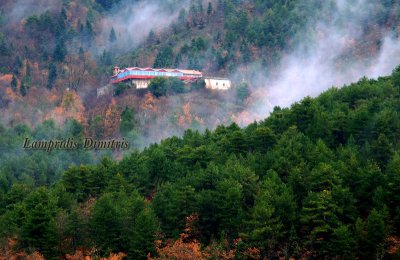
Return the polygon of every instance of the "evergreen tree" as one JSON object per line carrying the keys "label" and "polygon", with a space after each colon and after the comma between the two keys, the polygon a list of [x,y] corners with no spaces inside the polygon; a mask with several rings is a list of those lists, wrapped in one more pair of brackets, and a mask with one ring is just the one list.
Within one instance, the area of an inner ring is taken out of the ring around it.
{"label": "evergreen tree", "polygon": [[18,84],[17,77],[16,79],[15,75],[13,75],[11,83],[11,87],[14,92],[18,91],[17,90]]}
{"label": "evergreen tree", "polygon": [[373,142],[371,146],[374,157],[381,168],[382,169],[384,169],[390,159],[392,155],[392,146],[385,134],[381,133],[376,141]]}
{"label": "evergreen tree", "polygon": [[51,90],[53,87],[58,75],[57,74],[57,68],[55,64],[56,63],[51,63],[49,67],[48,79],[47,84],[47,88]]}
{"label": "evergreen tree", "polygon": [[184,93],[185,89],[184,83],[180,79],[172,77],[167,79],[167,86],[168,90],[169,90],[173,93]]}
{"label": "evergreen tree", "polygon": [[168,90],[167,81],[165,78],[161,77],[155,77],[157,78],[153,78],[150,83],[148,89],[155,97],[160,97],[166,95]]}
{"label": "evergreen tree", "polygon": [[20,56],[17,56],[15,60],[15,66],[14,71],[16,75],[20,75],[20,72],[23,66],[23,62]]}
{"label": "evergreen tree", "polygon": [[67,18],[66,9],[63,7],[58,17],[55,27],[55,34],[57,39],[60,40],[64,37],[67,30],[66,22]]}
{"label": "evergreen tree", "polygon": [[131,229],[126,232],[129,240],[127,250],[128,258],[133,259],[147,259],[148,254],[154,255],[155,253],[154,241],[156,240],[156,235],[159,229],[159,224],[157,220],[156,216],[151,208],[147,207],[134,216],[133,225],[129,227]]}
{"label": "evergreen tree", "polygon": [[86,246],[85,240],[87,239],[88,234],[86,228],[87,230],[87,224],[80,215],[77,208],[73,208],[68,216],[66,222],[66,236],[68,236],[71,240],[71,246],[74,251],[76,251],[78,247],[82,247]]}
{"label": "evergreen tree", "polygon": [[95,245],[100,251],[102,255],[107,255],[111,252],[117,252],[122,249],[121,247],[123,238],[122,233],[123,223],[121,217],[122,212],[118,210],[120,210],[119,206],[123,205],[126,206],[126,196],[121,197],[116,194],[112,194],[108,193],[103,195],[97,202],[93,210],[91,218],[89,224],[93,241],[95,241]]}
{"label": "evergreen tree", "polygon": [[22,243],[26,243],[27,246],[35,249],[42,253],[48,259],[56,257],[57,255],[56,247],[58,238],[57,235],[57,230],[54,219],[56,211],[56,205],[54,200],[50,196],[47,190],[43,188],[40,188],[29,195],[25,201],[24,201],[26,209],[26,218],[21,228],[21,239]]}
{"label": "evergreen tree", "polygon": [[100,58],[100,63],[104,66],[108,66],[112,65],[113,61],[113,59],[111,53],[106,51],[107,50],[103,50],[103,52]]}
{"label": "evergreen tree", "polygon": [[342,225],[337,228],[333,229],[333,233],[331,241],[329,242],[329,246],[330,250],[334,256],[339,257],[345,259],[354,259],[354,249],[356,246],[356,242],[352,233],[347,226],[343,225]]}
{"label": "evergreen tree", "polygon": [[153,66],[156,68],[167,68],[172,66],[174,58],[174,56],[172,48],[169,46],[167,46],[165,47],[159,51],[155,59],[154,64]]}
{"label": "evergreen tree", "polygon": [[212,5],[212,4],[210,1],[208,4],[207,11],[207,15],[210,16],[211,15],[213,10]]}
{"label": "evergreen tree", "polygon": [[53,57],[54,61],[59,62],[63,62],[67,54],[67,49],[65,45],[65,43],[63,39],[61,39],[57,44],[55,48],[53,53]]}
{"label": "evergreen tree", "polygon": [[400,174],[400,155],[396,152],[389,162],[386,169],[386,178],[388,190],[387,197],[388,205],[393,211],[394,219],[396,228],[400,231]]}
{"label": "evergreen tree", "polygon": [[157,40],[157,37],[154,31],[155,30],[150,30],[150,31],[147,37],[147,44],[152,45],[153,43],[154,45]]}
{"label": "evergreen tree", "polygon": [[31,68],[29,62],[27,62],[26,65],[26,74],[24,78],[24,80],[26,84],[27,88],[29,88],[31,84]]}
{"label": "evergreen tree", "polygon": [[242,104],[244,100],[248,97],[249,97],[250,93],[250,92],[249,88],[247,84],[243,82],[237,87],[236,92],[236,97],[240,104]]}
{"label": "evergreen tree", "polygon": [[109,39],[110,43],[114,43],[117,39],[117,38],[114,28],[112,28],[110,32]]}
{"label": "evergreen tree", "polygon": [[21,81],[20,88],[20,93],[23,97],[24,96],[27,94],[27,89],[25,85],[25,82],[23,81]]}
{"label": "evergreen tree", "polygon": [[121,115],[121,119],[120,130],[123,135],[125,135],[134,128],[135,124],[134,115],[133,110],[127,107],[126,107],[122,113]]}
{"label": "evergreen tree", "polygon": [[84,33],[87,40],[88,41],[90,42],[92,39],[94,35],[94,32],[92,24],[89,20],[86,20],[86,23],[84,29]]}
{"label": "evergreen tree", "polygon": [[376,256],[376,258],[380,258],[383,253],[383,246],[384,240],[386,236],[385,231],[385,224],[382,216],[377,210],[373,209],[370,213],[368,217],[367,224],[367,239],[371,254]]}
{"label": "evergreen tree", "polygon": [[294,198],[290,190],[280,179],[276,172],[269,171],[266,179],[265,179],[260,186],[259,194],[257,194],[249,225],[251,231],[247,235],[251,245],[261,249],[265,252],[273,252],[276,245],[285,237],[285,233],[289,236],[289,231],[293,225],[295,210]]}
{"label": "evergreen tree", "polygon": [[339,225],[338,219],[335,213],[336,206],[332,200],[331,192],[326,190],[318,193],[310,192],[304,201],[300,216],[300,223],[302,223],[302,230],[304,234],[309,238],[309,245],[312,250],[317,250],[323,254],[326,247],[327,247],[326,242],[330,239],[332,231],[335,228]]}
{"label": "evergreen tree", "polygon": [[394,86],[399,88],[400,90],[400,66],[399,66],[395,68],[392,73],[392,79]]}

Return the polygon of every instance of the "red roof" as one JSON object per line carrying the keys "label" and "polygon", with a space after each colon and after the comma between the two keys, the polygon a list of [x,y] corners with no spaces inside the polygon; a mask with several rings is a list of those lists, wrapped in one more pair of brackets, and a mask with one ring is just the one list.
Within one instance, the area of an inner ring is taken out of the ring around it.
{"label": "red roof", "polygon": [[130,70],[141,71],[150,71],[167,72],[174,72],[188,74],[196,74],[201,75],[201,73],[200,71],[192,70],[171,69],[167,68],[151,68],[149,67],[145,68],[133,67],[129,67],[131,68],[126,68],[122,70],[120,70],[120,73]]}

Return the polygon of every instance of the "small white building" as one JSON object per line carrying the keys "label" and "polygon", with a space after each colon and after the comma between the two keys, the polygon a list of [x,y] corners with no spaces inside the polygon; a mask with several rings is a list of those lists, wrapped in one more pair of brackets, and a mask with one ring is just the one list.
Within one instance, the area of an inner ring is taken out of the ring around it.
{"label": "small white building", "polygon": [[232,85],[230,80],[226,78],[204,77],[205,84],[205,88],[207,89],[216,90],[226,90],[230,89]]}

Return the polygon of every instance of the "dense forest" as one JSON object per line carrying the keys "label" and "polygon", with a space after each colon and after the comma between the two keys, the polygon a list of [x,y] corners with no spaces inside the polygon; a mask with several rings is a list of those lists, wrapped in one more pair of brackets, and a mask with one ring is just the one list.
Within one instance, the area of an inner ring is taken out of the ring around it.
{"label": "dense forest", "polygon": [[[395,0],[321,1],[315,0],[0,0],[0,259],[330,259],[400,259],[400,2]],[[172,78],[154,78],[147,89],[137,89],[128,84],[110,85],[113,66],[172,68],[200,70],[204,75],[230,78],[233,88],[224,92],[205,89],[203,80],[187,84]],[[78,141],[79,149],[32,150],[22,148],[26,138],[33,140],[55,140],[71,138]],[[103,140],[124,138],[130,145],[130,150],[81,150],[82,140],[87,137]]]}
{"label": "dense forest", "polygon": [[[2,166],[1,197],[0,227],[3,255],[14,252],[39,253],[48,259],[66,255],[78,260],[80,255],[107,256],[112,253],[132,259],[204,259],[253,259],[283,257],[305,258],[364,259],[399,258],[400,206],[400,115],[400,67],[391,76],[372,80],[365,78],[356,83],[340,88],[331,88],[315,99],[307,97],[288,108],[276,107],[268,118],[241,128],[234,124],[218,127],[213,131],[198,132],[188,129],[181,138],[171,137],[140,151],[131,152],[118,162],[104,157],[98,165],[84,164],[70,167],[57,178],[44,182],[39,174],[45,166],[16,176],[17,169]],[[32,131],[20,126],[12,129],[2,129],[1,149],[10,149],[22,131]],[[17,163],[23,168],[30,168],[29,160]],[[31,133],[39,134],[41,127]],[[52,127],[47,122],[43,127]],[[76,122],[74,129],[79,129]]]}

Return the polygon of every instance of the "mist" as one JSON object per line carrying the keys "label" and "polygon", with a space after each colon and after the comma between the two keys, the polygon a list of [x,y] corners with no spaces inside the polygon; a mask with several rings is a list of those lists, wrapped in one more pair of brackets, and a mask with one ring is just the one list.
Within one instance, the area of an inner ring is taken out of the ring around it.
{"label": "mist", "polygon": [[389,31],[381,35],[377,51],[374,50],[374,46],[370,44],[361,44],[364,29],[367,23],[371,23],[370,19],[374,11],[373,2],[364,0],[352,1],[335,0],[333,6],[328,3],[324,6],[331,12],[326,19],[311,20],[302,35],[306,37],[295,47],[293,51],[283,57],[274,75],[269,77],[263,76],[267,73],[262,69],[258,70],[255,79],[250,80],[257,87],[251,95],[260,97],[257,103],[248,105],[250,120],[259,120],[266,117],[272,110],[274,106],[287,107],[307,96],[315,97],[324,91],[332,87],[338,87],[358,81],[361,77],[374,78],[389,75],[396,66],[400,64],[400,41]]}
{"label": "mist", "polygon": [[[133,50],[141,44],[146,41],[150,32],[161,33],[171,25],[177,19],[179,12],[182,8],[188,8],[188,1],[184,0],[174,1],[152,0],[131,3],[124,1],[116,7],[104,18],[100,22],[100,32],[97,38],[97,44],[96,48],[98,51],[107,50],[111,50],[122,53]],[[115,42],[110,42],[110,35],[112,28],[115,31],[117,39]]]}
{"label": "mist", "polygon": [[[253,64],[239,66],[236,73],[228,76],[237,86],[243,79],[251,84],[251,96],[246,100],[244,109],[239,112],[231,110],[233,107],[213,109],[210,105],[213,101],[204,99],[204,107],[196,106],[194,101],[187,97],[183,102],[173,97],[167,97],[167,106],[163,109],[169,113],[181,109],[182,105],[188,102],[192,105],[190,111],[193,116],[200,115],[205,124],[200,127],[186,126],[194,129],[202,130],[206,127],[214,130],[217,124],[228,124],[233,121],[244,127],[252,122],[265,119],[273,110],[274,106],[287,107],[307,96],[315,97],[332,87],[339,87],[358,81],[361,77],[376,78],[382,76],[389,75],[400,62],[400,42],[391,31],[383,32],[377,29],[380,42],[376,43],[368,38],[371,33],[368,29],[374,28],[377,21],[374,2],[369,0],[346,1],[342,0],[331,0],[321,4],[321,14],[315,17],[311,17],[303,31],[293,37],[298,39],[296,46],[282,57],[278,65],[269,72],[258,61]],[[183,129],[170,124],[166,118],[156,118],[152,121],[148,137],[143,143],[149,144],[173,135],[179,135],[183,134]],[[158,6],[150,4],[142,16],[132,18],[128,23],[133,25],[140,24],[146,20],[144,16],[156,12]],[[226,104],[234,95],[234,90],[222,93],[220,101]],[[149,25],[139,33],[144,36],[154,27]],[[165,22],[170,25],[176,18],[176,13]],[[301,8],[311,3],[303,0],[297,8]],[[132,35],[133,30],[126,28]],[[104,31],[111,31],[110,27]],[[141,43],[139,38],[136,44]]]}
{"label": "mist", "polygon": [[11,23],[11,24],[15,23],[19,23],[22,19],[34,14],[38,15],[43,13],[47,11],[58,11],[62,5],[61,1],[47,0],[19,0],[13,1],[5,4],[3,7],[7,18],[7,22]]}
{"label": "mist", "polygon": [[[307,96],[315,97],[332,87],[340,87],[357,81],[363,77],[372,78],[389,75],[396,66],[400,64],[400,41],[392,31],[383,31],[378,28],[379,14],[374,1],[368,0],[347,1],[343,0],[329,0],[320,4],[320,14],[309,18],[307,25],[300,33],[292,38],[300,39],[292,50],[284,55],[277,66],[268,72],[258,61],[254,64],[238,66],[237,72],[227,76],[237,85],[243,80],[249,82],[252,87],[250,96],[247,100],[243,111],[237,112],[227,109],[212,110],[205,105],[203,110],[196,106],[191,107],[191,112],[194,116],[200,114],[205,115],[205,127],[213,129],[216,125],[208,117],[216,116],[216,121],[225,124],[233,121],[244,127],[254,121],[262,120],[270,114],[275,106],[287,107]],[[157,133],[148,133],[151,140],[158,140],[173,135],[179,135],[183,132],[171,126],[164,120],[156,119],[153,123]],[[134,26],[140,24],[146,24],[146,16],[157,13],[157,17],[166,15],[165,11],[158,14],[159,7],[157,1],[150,1],[142,15],[133,15],[128,23]],[[143,30],[138,33],[144,37],[133,42],[135,46],[139,45],[153,28],[166,29],[178,17],[176,12],[165,21],[165,27],[157,27],[153,24],[143,26]],[[184,102],[178,102],[174,97],[168,97],[168,106],[165,110],[172,111],[180,108]],[[296,8],[300,9],[311,3],[303,0]],[[370,34],[375,34],[379,40],[378,44],[370,38]],[[127,26],[128,35],[134,35],[134,29]],[[228,100],[232,98],[234,90],[226,94]],[[111,26],[103,31],[109,34]],[[129,37],[125,37],[124,45],[129,41]],[[124,28],[114,27],[118,32]],[[243,70],[251,73],[243,74]]]}
{"label": "mist", "polygon": [[[139,132],[146,135],[146,139],[142,141],[145,145],[173,135],[182,135],[184,129],[191,128],[202,130],[206,128],[214,129],[218,124],[228,124],[233,121],[244,127],[253,121],[265,119],[275,106],[287,107],[307,96],[314,97],[333,86],[338,87],[354,82],[365,76],[371,78],[387,75],[400,63],[400,42],[393,31],[383,31],[377,24],[379,15],[372,0],[328,0],[321,3],[316,0],[303,0],[297,5],[298,10],[314,8],[320,11],[315,17],[307,17],[308,21],[303,31],[291,37],[297,41],[290,51],[285,51],[278,65],[267,69],[262,66],[260,56],[254,64],[238,66],[237,72],[230,75],[222,75],[212,71],[213,64],[205,65],[204,70],[211,76],[228,76],[235,86],[246,80],[251,87],[251,95],[244,103],[244,107],[235,103],[235,89],[220,93],[195,92],[174,96],[167,96],[155,101],[153,106],[158,111],[152,111],[146,107],[142,109],[138,103],[143,102],[140,97],[134,98],[137,103],[128,101],[118,105],[136,108]],[[157,53],[158,43],[144,44],[152,30],[161,39],[170,39],[164,36],[173,30],[172,26],[178,19],[181,8],[188,10],[191,4],[190,0],[148,0],[144,1],[123,1],[112,9],[101,13],[93,24],[95,33],[95,41],[90,44],[93,56],[99,57],[105,50],[117,58],[112,65],[135,66],[128,55],[140,47],[149,48],[148,53]],[[33,13],[39,14],[49,10],[59,11],[62,5],[62,1],[38,0],[17,1],[5,3],[5,12],[17,22]],[[82,98],[91,97],[87,91],[96,87],[93,83],[79,92]],[[112,27],[116,34],[116,41],[110,41],[110,34]],[[149,65],[153,63],[144,50],[144,57]],[[191,69],[185,60],[180,67]],[[101,84],[108,84],[107,75],[103,75],[104,79]],[[10,113],[8,121],[14,118]],[[122,60],[128,64],[118,64]],[[213,47],[210,43],[208,52]],[[204,6],[208,1],[202,1]]]}

